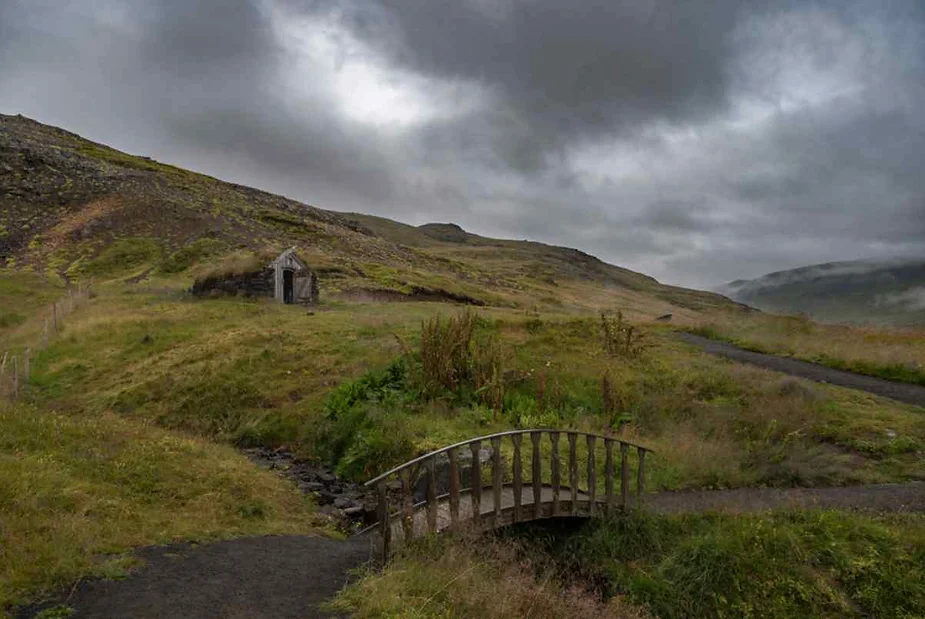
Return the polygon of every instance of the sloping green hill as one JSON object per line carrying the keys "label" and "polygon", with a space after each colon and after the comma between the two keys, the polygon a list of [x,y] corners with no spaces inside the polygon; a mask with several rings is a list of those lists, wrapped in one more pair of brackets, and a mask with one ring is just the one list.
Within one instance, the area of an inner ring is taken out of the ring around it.
{"label": "sloping green hill", "polygon": [[495,306],[594,309],[619,306],[642,315],[674,312],[681,317],[716,308],[735,308],[735,304],[716,294],[665,286],[650,277],[608,264],[577,250],[530,242],[491,239],[469,234],[453,224],[430,224],[417,228],[377,217],[336,213],[122,152],[23,117],[0,115],[0,265],[24,267],[70,280],[86,275],[142,279],[152,273],[182,273],[198,262],[236,250],[281,249],[295,245],[320,273],[327,293],[388,292],[414,296],[464,298]]}

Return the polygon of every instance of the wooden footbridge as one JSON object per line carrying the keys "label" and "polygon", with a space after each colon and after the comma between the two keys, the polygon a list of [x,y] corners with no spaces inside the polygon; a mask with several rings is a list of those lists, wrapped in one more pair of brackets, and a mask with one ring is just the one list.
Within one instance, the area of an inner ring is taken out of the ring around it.
{"label": "wooden footbridge", "polygon": [[[645,484],[645,458],[648,448],[615,438],[582,432],[550,429],[529,429],[504,432],[463,441],[426,454],[399,466],[367,482],[367,486],[375,489],[378,503],[376,527],[381,535],[383,555],[387,558],[399,545],[422,535],[460,528],[491,530],[515,523],[555,517],[594,517],[625,509],[630,499],[631,476],[635,476],[636,500],[641,499]],[[559,440],[564,436],[567,443],[567,468],[562,472]],[[525,477],[524,458],[530,463],[529,477]],[[616,461],[619,457],[619,477]]]}

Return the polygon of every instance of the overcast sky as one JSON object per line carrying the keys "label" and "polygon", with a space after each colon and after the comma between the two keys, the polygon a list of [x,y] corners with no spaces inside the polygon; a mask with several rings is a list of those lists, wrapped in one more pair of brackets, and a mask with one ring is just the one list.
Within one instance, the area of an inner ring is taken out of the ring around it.
{"label": "overcast sky", "polygon": [[0,0],[0,113],[20,113],[120,148],[282,194],[325,208],[378,214],[414,224],[452,221],[483,235],[532,239],[575,247],[668,282],[699,287],[817,262],[925,254],[925,4],[920,0],[744,1],[723,0]]}

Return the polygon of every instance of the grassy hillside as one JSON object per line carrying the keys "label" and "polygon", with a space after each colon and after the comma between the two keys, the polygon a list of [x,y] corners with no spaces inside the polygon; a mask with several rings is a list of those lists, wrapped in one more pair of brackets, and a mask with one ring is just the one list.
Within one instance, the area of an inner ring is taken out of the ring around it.
{"label": "grassy hillside", "polygon": [[878,325],[912,326],[925,324],[925,260],[859,261],[822,264],[769,274],[753,280],[739,280],[720,287],[720,292],[738,300],[766,311],[785,313],[805,313],[820,321],[864,323]]}
{"label": "grassy hillside", "polygon": [[142,278],[155,273],[182,273],[204,258],[226,254],[235,250],[298,247],[302,256],[321,273],[325,293],[389,292],[413,296],[467,298],[474,303],[525,308],[596,309],[620,304],[648,314],[676,313],[680,319],[717,307],[736,307],[719,295],[665,286],[646,276],[606,264],[580,251],[526,242],[489,239],[467,234],[452,226],[435,225],[418,229],[383,219],[359,215],[342,215],[114,150],[20,116],[0,116],[0,262],[65,279]]}
{"label": "grassy hillside", "polygon": [[[258,445],[287,447],[304,456],[330,461],[344,478],[365,479],[411,456],[460,439],[504,429],[546,426],[603,432],[637,441],[656,450],[647,465],[650,490],[841,485],[925,479],[925,411],[863,393],[804,381],[708,356],[676,340],[673,328],[712,325],[801,352],[816,346],[840,360],[915,363],[921,340],[885,330],[851,348],[865,332],[749,313],[719,296],[673,288],[573,250],[526,242],[485,239],[446,223],[414,227],[370,216],[339,215],[113,151],[25,119],[1,117],[0,127],[4,269],[0,269],[0,351],[32,350],[31,375],[18,402],[0,404],[0,611],[87,576],[123,573],[132,547],[164,542],[279,532],[318,532],[314,509],[288,483],[248,462],[235,448]],[[772,614],[914,616],[924,611],[914,586],[923,554],[921,518],[776,514],[751,517],[629,518],[596,525],[554,547],[516,551],[503,544],[480,553],[452,542],[432,542],[365,580],[338,602],[357,616],[467,616],[626,617]],[[184,292],[196,273],[248,259],[272,245],[297,245],[322,275],[322,304],[313,310],[237,298],[196,299]],[[633,327],[631,351],[603,344],[600,309],[620,310]],[[93,294],[60,306],[59,332],[43,340],[51,302],[67,298],[66,282],[90,282]],[[465,351],[449,385],[433,378],[447,350]],[[453,296],[486,303],[467,315],[458,304],[416,301]],[[462,315],[472,337],[452,340],[447,324]],[[577,564],[569,549],[587,543],[587,561]],[[652,320],[669,311],[679,324]],[[488,613],[485,596],[504,601]]]}

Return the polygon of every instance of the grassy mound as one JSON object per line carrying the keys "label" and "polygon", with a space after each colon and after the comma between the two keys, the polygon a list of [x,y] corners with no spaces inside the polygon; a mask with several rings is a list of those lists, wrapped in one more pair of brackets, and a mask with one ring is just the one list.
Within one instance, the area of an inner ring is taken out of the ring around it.
{"label": "grassy mound", "polygon": [[120,575],[133,561],[123,554],[135,547],[184,540],[199,540],[239,535],[312,532],[315,522],[310,504],[294,489],[272,473],[259,470],[232,449],[107,414],[96,416],[69,416],[22,405],[0,404],[0,575],[0,617],[4,608],[55,588],[69,586],[79,577]]}

